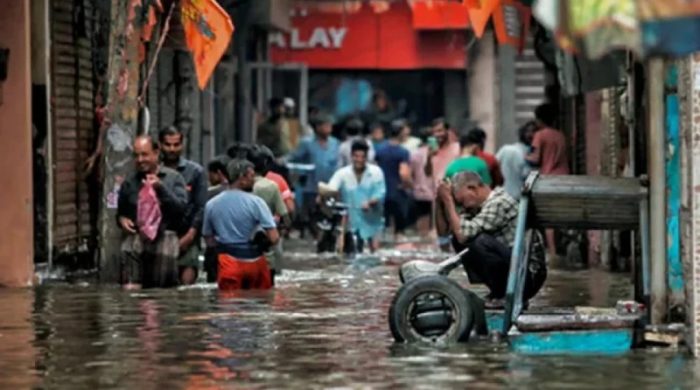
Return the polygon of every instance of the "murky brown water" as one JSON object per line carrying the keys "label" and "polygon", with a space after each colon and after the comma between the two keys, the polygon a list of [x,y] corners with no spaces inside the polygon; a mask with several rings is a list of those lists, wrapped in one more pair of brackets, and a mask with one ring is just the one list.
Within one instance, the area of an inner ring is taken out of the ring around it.
{"label": "murky brown water", "polygon": [[[117,288],[88,285],[49,284],[31,290],[0,290],[0,388],[96,389],[101,388],[162,389],[257,388],[559,388],[584,389],[631,388],[667,389],[696,388],[697,363],[678,353],[641,350],[619,357],[563,356],[529,357],[511,353],[506,345],[486,342],[440,349],[394,345],[385,319],[389,303],[398,285],[397,264],[415,257],[434,257],[428,252],[385,251],[379,258],[351,263],[296,252],[288,262],[292,270],[285,272],[274,291],[223,296],[211,285],[200,285],[187,289],[126,292]],[[554,271],[536,305],[609,305],[630,293],[625,276],[592,271],[567,272]]]}

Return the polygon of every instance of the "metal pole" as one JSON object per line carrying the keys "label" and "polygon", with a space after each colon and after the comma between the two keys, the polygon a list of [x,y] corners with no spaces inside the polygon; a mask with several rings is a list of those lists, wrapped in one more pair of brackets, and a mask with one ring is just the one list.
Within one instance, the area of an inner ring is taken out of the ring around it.
{"label": "metal pole", "polygon": [[301,125],[305,128],[308,124],[308,102],[309,82],[308,69],[305,64],[300,67],[300,86],[299,109],[299,116]]}
{"label": "metal pole", "polygon": [[667,311],[666,240],[665,191],[665,146],[664,113],[664,59],[651,59],[648,63],[647,75],[648,89],[648,151],[650,190],[650,227],[651,283],[651,318],[652,324],[659,324],[664,321]]}
{"label": "metal pole", "polygon": [[[55,221],[54,208],[55,204],[54,199],[55,194],[53,185],[54,179],[54,147],[53,149],[54,140],[51,117],[53,118],[51,99],[52,77],[46,77],[46,85],[47,119],[46,136],[46,161],[45,166],[47,173],[46,182],[47,198],[46,196],[47,240],[48,272],[50,273],[53,267],[54,247],[54,229]],[[44,31],[45,35],[45,46],[44,48],[45,56],[44,60],[46,69],[51,71],[51,37],[50,28],[51,24],[50,11],[51,4],[49,0],[44,0],[43,5],[44,14],[42,16],[46,27]]]}

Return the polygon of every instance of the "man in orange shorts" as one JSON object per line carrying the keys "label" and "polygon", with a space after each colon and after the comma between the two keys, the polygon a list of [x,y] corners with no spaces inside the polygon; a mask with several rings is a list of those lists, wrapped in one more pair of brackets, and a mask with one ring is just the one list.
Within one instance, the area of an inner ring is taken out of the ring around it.
{"label": "man in orange shorts", "polygon": [[280,239],[274,219],[268,207],[262,199],[250,193],[254,184],[255,176],[253,164],[246,160],[234,159],[227,166],[230,188],[210,200],[205,207],[203,233],[208,245],[214,246],[218,254],[218,275],[217,282],[220,290],[257,289],[268,289],[273,287],[267,260],[263,254],[268,249],[260,244],[261,236],[268,246],[273,245]]}

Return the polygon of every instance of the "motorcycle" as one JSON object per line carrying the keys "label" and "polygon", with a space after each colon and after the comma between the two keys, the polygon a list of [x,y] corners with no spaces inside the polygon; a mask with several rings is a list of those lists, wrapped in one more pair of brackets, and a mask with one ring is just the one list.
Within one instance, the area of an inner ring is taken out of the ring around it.
{"label": "motorcycle", "polygon": [[317,223],[317,227],[320,232],[320,236],[317,245],[317,252],[320,253],[328,252],[349,255],[362,252],[364,244],[363,240],[356,234],[348,230],[348,205],[339,201],[333,196],[321,196],[320,208],[319,209],[320,219]]}

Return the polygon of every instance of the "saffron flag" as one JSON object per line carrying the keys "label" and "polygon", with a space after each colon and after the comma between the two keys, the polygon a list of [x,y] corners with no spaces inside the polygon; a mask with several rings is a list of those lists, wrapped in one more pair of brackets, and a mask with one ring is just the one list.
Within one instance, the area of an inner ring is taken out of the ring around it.
{"label": "saffron flag", "polygon": [[216,66],[227,49],[234,30],[234,26],[227,12],[219,6],[216,0],[181,0],[181,18],[188,49],[192,52],[199,88],[204,89]]}
{"label": "saffron flag", "polygon": [[493,13],[499,5],[501,0],[481,0],[479,8],[468,8],[469,17],[473,30],[477,38],[481,38],[485,31],[487,25]]}

